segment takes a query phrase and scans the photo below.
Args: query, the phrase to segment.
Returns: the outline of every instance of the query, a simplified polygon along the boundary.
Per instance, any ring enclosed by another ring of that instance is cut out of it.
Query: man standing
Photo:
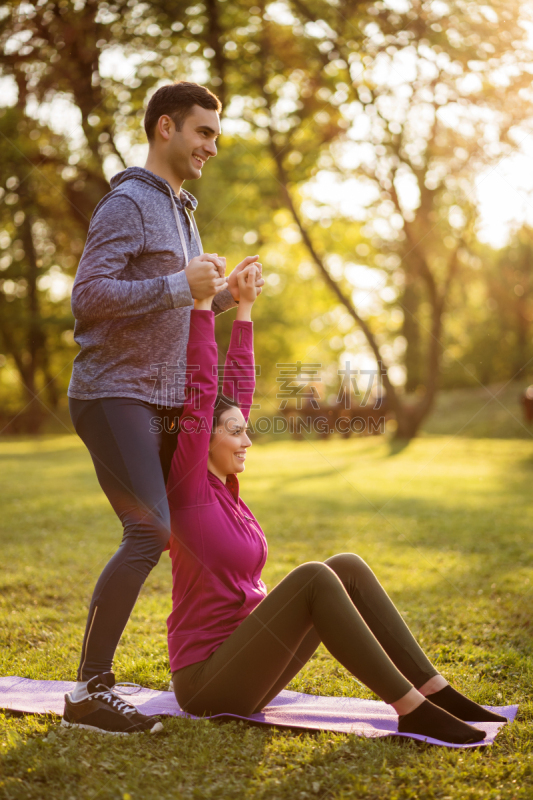
[[[75,689],[66,699],[63,725],[119,733],[159,729],[158,719],[144,716],[114,692],[113,656],[143,583],[166,546],[170,536],[169,512],[165,489],[182,407],[190,313],[194,301],[216,294],[212,307],[216,314],[235,306],[239,299],[237,274],[258,257],[247,257],[225,278],[225,259],[203,252],[193,213],[197,200],[181,187],[184,181],[200,179],[205,162],[217,154],[216,140],[220,132],[220,102],[210,91],[194,83],[181,82],[158,89],[148,104],[144,123],[150,149],[145,168],[129,168],[111,179],[112,191],[101,200],[94,213],[72,292],[72,308],[76,319],[75,338],[82,349],[76,358],[68,394],[71,416],[77,433],[89,448],[100,484],[123,525],[123,541],[100,575],[91,601]],[[257,286],[264,284],[259,272]]]

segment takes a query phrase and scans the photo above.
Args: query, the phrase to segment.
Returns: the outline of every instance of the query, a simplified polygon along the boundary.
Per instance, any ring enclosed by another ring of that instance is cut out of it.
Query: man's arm
[[[228,277],[228,289],[218,293],[213,300],[212,309],[216,315],[237,306],[239,299],[238,275],[253,263],[256,265],[256,274],[255,285],[260,295],[265,282],[262,276],[262,265],[257,260],[259,256],[248,256],[234,268]]]
[[[237,306],[239,304],[234,299],[229,289],[225,289],[214,296],[212,304],[212,311],[217,315]]]
[[[144,231],[142,217],[136,203],[127,197],[119,195],[111,198],[99,209],[92,221],[84,251],[78,269],[72,292],[72,309],[76,319],[85,322],[132,316],[192,305],[193,300],[185,272],[143,280],[129,281],[121,278],[130,259],[141,254],[144,247]]]

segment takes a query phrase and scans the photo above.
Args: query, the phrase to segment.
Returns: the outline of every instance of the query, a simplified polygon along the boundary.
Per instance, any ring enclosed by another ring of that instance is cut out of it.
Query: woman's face
[[[252,443],[247,433],[247,426],[243,415],[239,408],[232,408],[227,410],[221,415],[219,425],[212,435],[209,448],[208,469],[224,481],[227,475],[243,472],[245,467],[246,450]]]

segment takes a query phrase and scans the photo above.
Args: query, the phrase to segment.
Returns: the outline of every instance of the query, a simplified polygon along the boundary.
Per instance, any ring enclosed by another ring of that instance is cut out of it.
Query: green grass
[[[442,673],[476,701],[495,704],[520,703],[518,720],[499,735],[494,746],[483,751],[454,751],[402,742],[362,739],[345,735],[293,733],[250,727],[240,723],[218,724],[177,719],[165,723],[165,733],[156,737],[136,736],[123,741],[59,729],[57,719],[0,715],[0,798],[167,800],[178,798],[305,798],[398,800],[425,798],[502,800],[533,797],[532,699],[533,513],[533,443],[530,439],[464,439],[425,435],[394,455],[385,438],[255,444],[241,491],[263,524],[271,550],[264,577],[270,587],[298,563],[346,551],[358,552],[371,564]],[[88,600],[99,572],[119,542],[119,526],[99,488],[88,455],[75,436],[55,436],[35,440],[7,439],[0,443],[1,543],[0,576],[0,674],[53,679],[74,679]],[[117,677],[161,689],[169,685],[165,620],[170,608],[170,561],[165,555],[146,584],[116,655]],[[289,687],[310,693],[371,696],[321,649]]]
[[[440,392],[437,397],[434,409],[428,419],[424,422],[423,431],[432,434],[459,434],[464,437],[483,438],[518,438],[531,440],[533,436],[533,423],[526,423],[521,397],[524,391],[531,382],[526,380],[469,388],[448,390]]]

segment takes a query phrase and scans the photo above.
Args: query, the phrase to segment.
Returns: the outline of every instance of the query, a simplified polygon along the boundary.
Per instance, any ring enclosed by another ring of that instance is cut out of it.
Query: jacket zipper
[[[256,567],[259,568],[262,560],[264,559],[266,552],[266,541],[264,535],[253,529],[253,531],[259,539],[262,547],[262,555]],[[254,522],[254,518],[250,517],[241,511],[238,501],[235,501],[235,499],[227,486],[224,486],[230,495],[238,510],[242,518],[243,519],[250,522]]]

